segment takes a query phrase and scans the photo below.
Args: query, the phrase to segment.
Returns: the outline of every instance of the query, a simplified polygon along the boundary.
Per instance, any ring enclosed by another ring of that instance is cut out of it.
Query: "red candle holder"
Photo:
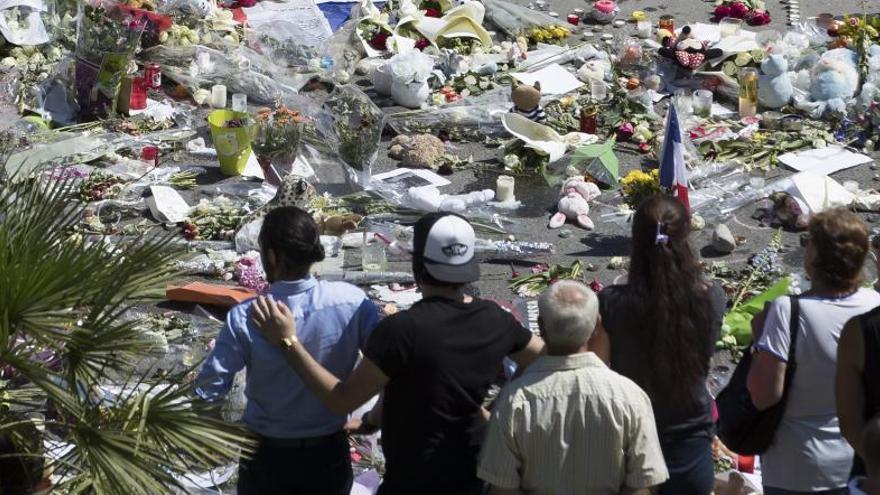
[[[131,86],[131,92],[129,102],[129,110],[142,110],[146,108],[147,104],[147,89],[145,81],[143,77],[137,77],[132,79]]]

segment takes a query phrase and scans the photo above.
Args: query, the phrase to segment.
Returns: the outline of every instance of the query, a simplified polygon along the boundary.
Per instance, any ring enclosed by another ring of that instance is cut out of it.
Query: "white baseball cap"
[[[425,215],[414,226],[414,261],[422,264],[430,276],[441,282],[452,283],[467,283],[477,281],[480,276],[479,265],[475,257],[475,233],[469,222],[461,216],[451,213],[439,212]]]

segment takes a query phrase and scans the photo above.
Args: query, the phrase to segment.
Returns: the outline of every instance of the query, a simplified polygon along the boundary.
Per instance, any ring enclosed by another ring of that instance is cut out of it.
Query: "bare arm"
[[[747,378],[747,386],[753,403],[758,410],[766,410],[779,403],[783,395],[785,371],[787,367],[786,363],[780,360],[775,356],[767,352],[757,351],[754,357]]]
[[[364,358],[345,382],[339,380],[312,357],[297,339],[293,344],[284,351],[285,358],[294,369],[312,393],[333,412],[337,414],[348,414],[381,391],[389,379],[370,359]],[[295,323],[291,312],[284,303],[260,296],[254,306],[254,320],[264,337],[274,344],[280,344],[283,339],[295,339],[296,335]]]
[[[853,317],[844,327],[838,346],[836,380],[835,387],[837,410],[842,434],[859,455],[864,457],[864,447],[863,442],[865,423],[865,403],[863,373],[864,369],[864,340],[858,319]]]
[[[523,369],[532,363],[536,359],[545,352],[545,343],[539,336],[532,336],[527,345],[524,349],[510,356],[517,364],[520,369]]]

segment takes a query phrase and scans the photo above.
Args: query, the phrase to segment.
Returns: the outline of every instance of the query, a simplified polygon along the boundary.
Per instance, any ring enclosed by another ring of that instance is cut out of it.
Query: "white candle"
[[[215,85],[212,87],[211,98],[211,103],[212,107],[219,109],[225,108],[227,101],[227,91],[226,86],[222,85]]]
[[[503,175],[498,177],[496,184],[496,201],[503,203],[511,202],[515,201],[514,189],[515,187],[515,181],[514,177]]]
[[[647,39],[651,37],[652,33],[652,29],[653,25],[651,20],[643,20],[637,22],[637,36],[643,39]]]

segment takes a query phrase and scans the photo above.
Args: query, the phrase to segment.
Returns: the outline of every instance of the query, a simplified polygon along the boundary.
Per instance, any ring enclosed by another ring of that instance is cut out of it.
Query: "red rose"
[[[749,12],[749,8],[744,4],[740,2],[735,2],[730,6],[731,10],[730,17],[741,19],[745,19]]]
[[[759,26],[768,24],[772,21],[768,11],[759,9],[754,9],[749,15],[747,19],[748,24],[754,26]]]
[[[724,4],[716,7],[713,15],[714,17],[714,21],[717,22],[726,17],[731,17],[731,6]]]
[[[257,0],[238,0],[238,2],[239,6],[244,8],[253,7],[257,2]]]
[[[633,124],[629,122],[625,122],[618,127],[617,132],[617,136],[618,140],[623,141],[627,141],[631,138],[634,133],[634,128]]]
[[[368,41],[368,45],[374,49],[382,51],[387,50],[387,39],[389,38],[389,34],[385,31],[381,31]]]
[[[420,38],[422,39],[417,40],[415,44],[415,48],[421,51],[430,46],[430,42],[429,40],[425,38]]]
[[[648,154],[652,151],[651,146],[647,143],[640,143],[638,147],[640,153],[644,154]]]
[[[442,17],[442,13],[439,9],[431,8],[427,8],[425,12],[425,16],[428,17],[438,18]]]

